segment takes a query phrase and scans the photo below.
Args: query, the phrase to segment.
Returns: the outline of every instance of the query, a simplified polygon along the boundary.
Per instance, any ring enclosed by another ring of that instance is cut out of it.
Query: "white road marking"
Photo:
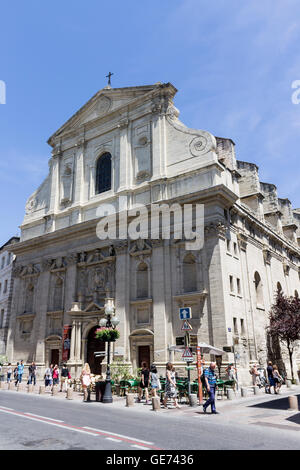
[[[145,447],[137,445],[131,445],[131,447],[144,450],[147,450]]]
[[[1,408],[5,408],[4,409],[13,411],[14,409],[6,407],[1,405]]]
[[[145,441],[135,438],[119,434],[114,433],[109,431],[102,430],[90,427],[83,427],[83,429],[104,433],[114,436],[118,437],[123,438],[137,442],[148,445],[155,445],[151,442]]]
[[[106,440],[108,440],[116,442],[123,442],[119,439],[113,438],[107,437],[106,436]]]
[[[29,415],[35,417],[44,419],[60,423],[64,423],[64,421],[56,419],[54,419],[40,415],[35,414],[27,412],[24,414]]]

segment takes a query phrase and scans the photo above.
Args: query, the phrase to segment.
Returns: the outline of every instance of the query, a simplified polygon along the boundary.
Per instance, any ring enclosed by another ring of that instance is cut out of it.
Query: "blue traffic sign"
[[[192,312],[190,307],[186,307],[184,308],[180,308],[179,311],[180,320],[184,320],[191,319],[192,317]]]

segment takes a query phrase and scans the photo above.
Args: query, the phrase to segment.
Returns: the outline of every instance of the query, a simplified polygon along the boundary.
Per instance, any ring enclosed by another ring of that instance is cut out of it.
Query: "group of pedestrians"
[[[150,369],[148,368],[146,363],[144,362],[140,373],[141,377],[139,388],[139,392],[137,401],[141,402],[143,394],[145,395],[146,402],[144,403],[149,404],[149,388],[151,389],[151,393],[152,397],[157,398],[157,393],[161,388],[161,384],[159,376],[156,365],[154,364],[151,365]],[[178,392],[176,384],[175,368],[171,362],[166,363],[166,381],[165,394],[163,404],[164,407],[167,408],[167,403],[168,399],[172,399],[176,408],[180,408],[177,401]]]
[[[60,392],[62,392],[64,387],[64,391],[67,391],[68,381],[69,380],[71,379],[71,375],[68,368],[66,364],[64,363],[61,369],[62,370],[60,370],[58,365],[56,364],[57,365],[50,364],[50,366],[46,368],[44,375],[45,385],[46,388],[49,387],[51,388],[56,385],[60,385]]]
[[[281,386],[284,381],[283,377],[279,372],[278,367],[275,363],[274,366],[270,360],[266,369],[259,367],[255,363],[250,370],[250,374],[252,377],[252,385],[255,386],[264,387],[266,392],[267,393],[271,394],[271,388],[274,387],[274,394],[278,394],[280,390]]]

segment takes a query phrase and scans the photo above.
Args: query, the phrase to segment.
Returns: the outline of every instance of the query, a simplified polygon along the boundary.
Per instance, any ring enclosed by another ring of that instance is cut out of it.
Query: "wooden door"
[[[51,364],[55,365],[59,365],[59,349],[51,349]]]
[[[142,363],[146,363],[147,368],[150,368],[150,346],[139,346],[138,351],[138,367],[140,368],[142,367]]]
[[[96,326],[90,330],[88,337],[87,352],[87,362],[89,365],[92,373],[96,375],[101,375],[102,371],[102,362],[106,356],[104,355],[100,357],[95,357],[94,352],[105,352],[105,343],[95,338],[95,331],[100,327]]]

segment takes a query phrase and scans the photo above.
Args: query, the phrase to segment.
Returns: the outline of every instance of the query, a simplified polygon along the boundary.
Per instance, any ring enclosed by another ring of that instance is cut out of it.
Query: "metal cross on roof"
[[[110,72],[109,73],[106,77],[107,79],[108,77],[108,85],[111,86],[111,76],[115,74]]]

